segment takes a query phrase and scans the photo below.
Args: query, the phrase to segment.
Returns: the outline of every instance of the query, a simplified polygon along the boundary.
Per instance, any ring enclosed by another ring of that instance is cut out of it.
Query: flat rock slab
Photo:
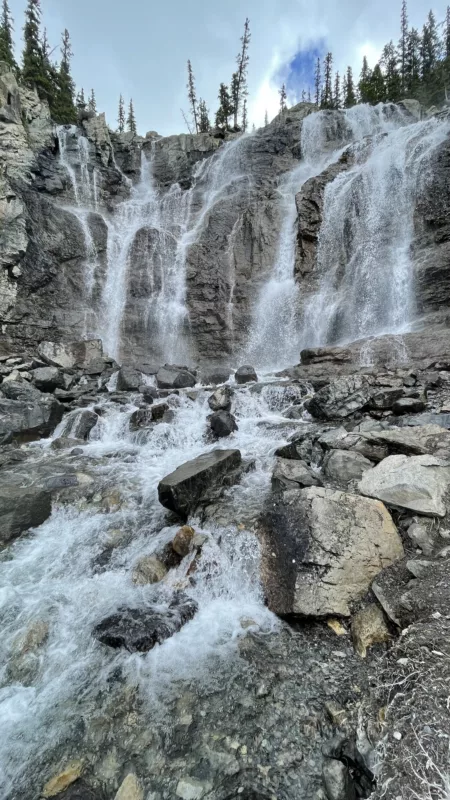
[[[88,367],[91,363],[103,360],[103,350],[101,340],[97,339],[68,343],[42,342],[38,348],[39,355],[48,363],[54,366],[69,369],[73,368],[77,366],[81,368]]]
[[[311,486],[321,486],[322,482],[320,478],[316,476],[304,461],[280,458],[277,458],[275,468],[272,477],[272,485],[275,490],[282,491],[288,489],[303,488]]]
[[[328,420],[345,418],[360,410],[368,404],[374,392],[374,378],[370,376],[353,375],[339,378],[332,381],[326,386],[318,391],[306,405],[307,409],[311,415],[319,419]]]
[[[399,535],[391,517],[383,503],[343,492],[313,487],[294,492],[288,490],[277,503],[271,502],[258,527],[262,544],[262,580],[269,608],[280,616],[293,615],[308,617],[321,617],[337,615],[350,616],[352,602],[361,598],[367,591],[374,577],[385,567],[402,558],[404,553]]]
[[[0,487],[0,546],[7,544],[31,528],[40,526],[51,514],[51,495],[49,491],[38,487],[21,487],[6,484]]]
[[[223,450],[215,449],[183,464],[170,474],[162,479],[158,486],[158,494],[160,503],[184,519],[197,507],[200,501],[207,498],[210,491],[224,483],[224,479],[232,477],[230,485],[238,479],[242,459],[240,451],[236,449]]]
[[[326,455],[323,467],[324,472],[328,477],[337,482],[348,483],[353,480],[359,480],[365,471],[369,470],[373,466],[372,462],[359,453],[345,450],[335,449]]]
[[[392,428],[384,431],[372,433],[363,433],[362,436],[369,444],[386,446],[390,455],[402,454],[407,455],[437,455],[441,457],[446,453],[450,458],[450,431],[438,425],[431,424],[421,426]]]
[[[450,468],[445,461],[430,455],[413,456],[393,455],[385,459],[373,469],[366,472],[359,483],[358,488],[361,494],[379,499],[388,505],[407,509],[426,516],[444,517],[446,513],[445,497],[450,487]]]
[[[196,383],[196,376],[186,368],[169,365],[166,365],[158,370],[156,377],[158,387],[162,389],[171,389],[190,388],[194,387]]]

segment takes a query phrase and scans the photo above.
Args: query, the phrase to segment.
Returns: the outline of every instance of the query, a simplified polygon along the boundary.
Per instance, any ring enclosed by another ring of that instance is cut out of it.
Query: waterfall
[[[99,201],[98,192],[98,178],[97,171],[94,167],[91,178],[89,167],[90,158],[89,149],[89,142],[87,138],[80,134],[78,129],[75,125],[57,126],[57,134],[59,145],[60,161],[68,175],[73,189],[76,205],[85,208],[93,208],[97,210]],[[74,153],[73,159],[70,158],[70,153]],[[77,170],[73,163],[76,163]]]
[[[411,246],[413,241],[415,201],[422,182],[427,178],[427,167],[432,153],[446,138],[450,125],[446,122],[433,119],[393,129],[388,135],[374,136],[370,142],[355,146],[355,165],[326,186],[322,224],[320,232],[317,269],[319,278],[319,289],[305,302],[302,338],[304,346],[351,341],[374,335],[409,331],[415,314],[414,276],[411,259]]]

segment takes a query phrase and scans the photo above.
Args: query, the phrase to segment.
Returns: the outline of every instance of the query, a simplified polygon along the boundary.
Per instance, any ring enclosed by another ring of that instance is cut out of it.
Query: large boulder
[[[450,458],[450,431],[438,425],[431,424],[413,427],[391,428],[384,431],[363,433],[362,437],[369,445],[385,447],[388,455],[434,455],[444,458]]]
[[[187,622],[193,617],[197,610],[197,604],[185,595],[179,594],[174,597],[166,611],[161,611],[160,607],[130,608],[122,608],[102,621],[94,628],[93,635],[99,642],[114,648],[122,647],[131,652],[149,652],[156,644],[160,644],[179,630]]]
[[[366,407],[374,393],[374,378],[370,376],[356,375],[337,378],[317,392],[305,405],[310,414],[314,417],[325,420],[343,419]]]
[[[230,413],[224,410],[216,412],[209,417],[209,422],[213,435],[217,438],[224,438],[230,435],[239,429],[235,417]]]
[[[404,557],[403,547],[395,525],[383,503],[347,493],[322,488],[313,487],[294,492],[288,491],[275,503],[271,502],[260,521],[259,528],[262,547],[262,580],[269,608],[280,616],[293,615],[308,617],[350,616],[352,603],[360,599],[367,591],[374,577],[385,567]]]
[[[33,380],[36,388],[44,392],[52,392],[57,388],[66,388],[63,374],[57,367],[50,366],[46,367],[35,368],[32,372]]]
[[[60,422],[64,413],[64,406],[51,395],[42,395],[36,390],[36,395],[31,399],[10,399],[5,397],[4,393],[6,385],[2,384],[0,392],[0,441],[6,436],[21,441],[29,441],[49,436]],[[10,382],[7,387],[12,387]],[[29,390],[35,387],[29,386]]]
[[[171,365],[165,365],[159,369],[156,378],[158,387],[162,389],[170,389],[191,388],[195,386],[196,382],[196,378],[194,374],[189,371],[187,367],[179,367]]]
[[[333,449],[326,455],[323,465],[323,470],[328,477],[337,482],[348,483],[353,480],[359,480],[365,471],[372,468],[372,462],[359,453],[345,450]]]
[[[91,340],[81,341],[69,343],[41,342],[38,348],[38,352],[42,359],[51,365],[65,369],[71,369],[77,367],[81,369],[91,366],[95,362],[103,361],[103,351],[101,339],[93,339]]]
[[[222,486],[231,485],[240,478],[241,454],[239,450],[227,450],[215,449],[181,465],[173,472],[162,479],[158,486],[158,494],[160,503],[167,508],[185,519],[193,512],[200,502],[209,498],[212,492]]]
[[[116,387],[117,391],[138,391],[142,383],[142,374],[137,370],[131,367],[124,366],[119,371],[117,378],[117,385]]]
[[[450,487],[450,468],[445,461],[434,456],[426,455],[408,457],[404,455],[393,455],[385,459],[373,469],[366,472],[358,485],[359,491],[364,495],[377,498],[391,506],[402,508],[427,516],[445,517],[446,507],[445,499]]]
[[[40,526],[51,514],[51,496],[50,492],[38,487],[23,487],[11,485],[7,482],[0,486],[0,546],[5,545],[31,528]]]
[[[252,366],[244,365],[237,369],[234,377],[237,384],[244,384],[257,381],[257,375],[255,370]]]
[[[208,399],[208,404],[213,412],[224,411],[230,411],[233,393],[231,387],[226,385],[216,389]]]
[[[91,431],[95,427],[100,417],[94,412],[88,409],[78,412],[68,420],[62,436],[71,438],[77,440],[87,440]]]
[[[287,489],[298,489],[313,486],[321,486],[322,482],[318,476],[316,476],[304,461],[291,459],[277,458],[272,477],[272,486],[275,491],[284,491]]]

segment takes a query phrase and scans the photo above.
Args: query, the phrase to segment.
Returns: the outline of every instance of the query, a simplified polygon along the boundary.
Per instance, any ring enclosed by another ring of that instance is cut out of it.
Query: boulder
[[[321,486],[322,482],[319,477],[314,474],[304,461],[280,458],[277,458],[275,468],[272,477],[272,486],[275,491],[283,491],[287,489],[303,488],[311,486]]]
[[[381,411],[393,409],[394,404],[402,398],[405,390],[401,387],[398,388],[393,388],[381,389],[373,394],[370,400],[369,407],[374,410],[379,410]]]
[[[217,438],[223,438],[228,436],[235,432],[238,428],[235,418],[232,414],[227,411],[218,411],[208,417],[209,422],[213,435]]]
[[[20,401],[31,404],[38,403],[45,399],[44,395],[34,386],[26,381],[22,380],[19,375],[17,380],[11,380],[5,381],[1,384],[0,389],[1,395],[9,400]]]
[[[326,796],[328,800],[356,800],[356,794],[355,785],[350,774],[349,770],[345,764],[335,759],[326,759],[323,766],[322,775]]]
[[[105,796],[102,791],[98,788],[95,789],[87,784],[83,779],[77,779],[74,783],[69,786],[65,791],[61,792],[57,795],[58,800],[105,800]]]
[[[231,370],[227,368],[222,369],[218,368],[210,372],[203,376],[203,382],[207,385],[216,385],[224,383],[229,379],[231,374]]]
[[[393,404],[392,409],[395,415],[411,414],[423,412],[426,408],[426,402],[420,398],[405,397],[399,399]]]
[[[138,561],[133,570],[132,577],[132,581],[137,585],[144,585],[157,583],[163,579],[167,573],[167,569],[163,563],[159,559],[154,556],[144,556]]]
[[[374,380],[372,376],[356,375],[337,378],[317,392],[305,405],[310,414],[314,417],[325,420],[343,419],[366,407],[374,393]]]
[[[288,444],[278,448],[275,452],[275,456],[282,458],[296,460],[303,460],[309,463],[315,463],[320,465],[323,459],[323,451],[321,447],[316,441],[327,428],[325,426],[316,424],[305,424],[302,429],[291,436]]]
[[[194,511],[201,501],[208,499],[211,492],[225,485],[231,485],[240,478],[241,454],[239,450],[227,450],[215,449],[181,465],[173,472],[162,479],[158,486],[158,494],[160,503],[167,508],[185,519]]]
[[[172,542],[172,548],[179,556],[184,557],[189,553],[192,548],[192,544],[195,536],[195,532],[193,528],[187,525],[186,525],[179,529]]]
[[[124,366],[119,370],[117,378],[117,383],[116,387],[117,391],[128,391],[126,392],[138,391],[142,383],[142,374],[137,370],[131,367]]]
[[[234,377],[237,384],[244,384],[252,382],[257,382],[258,378],[255,370],[252,366],[247,365],[239,367],[236,372]]]
[[[196,378],[194,374],[189,371],[187,367],[179,367],[171,365],[165,365],[159,369],[156,378],[158,387],[162,389],[176,389],[194,387],[196,383]]]
[[[215,391],[208,399],[208,404],[212,411],[216,412],[221,411],[231,411],[231,405],[233,392],[230,386],[223,386],[215,390]]]
[[[335,449],[326,455],[323,465],[323,470],[328,477],[335,481],[339,482],[348,483],[353,480],[359,480],[365,471],[373,467],[373,463],[362,455],[358,453],[344,450]]]
[[[394,455],[388,457],[371,470],[365,472],[358,486],[359,491],[364,495],[377,498],[387,504],[395,507],[404,508],[425,516],[433,516],[444,517],[446,513],[445,497],[450,487],[450,468],[445,461],[430,455],[425,455],[408,457],[404,455]]]
[[[295,615],[307,617],[350,616],[352,604],[366,593],[374,577],[385,567],[403,557],[403,546],[390,514],[382,503],[340,491],[311,487],[296,492],[288,491],[275,503],[271,502],[258,524],[262,548],[262,581],[269,608],[278,615]]]
[[[67,388],[65,385],[64,374],[56,367],[49,366],[35,369],[31,373],[34,384],[38,389],[47,392],[52,392],[57,388]]]
[[[100,417],[94,412],[90,410],[84,410],[77,413],[69,419],[62,435],[77,440],[87,440],[91,431],[95,427]]]
[[[173,599],[165,612],[160,610],[160,606],[139,608],[121,608],[115,613],[105,619],[94,628],[93,635],[99,642],[114,648],[124,647],[130,652],[149,652],[156,644],[160,644],[179,630],[187,622],[193,617],[197,610],[197,606],[195,602],[179,592]]]
[[[148,404],[152,404],[154,400],[158,398],[159,396],[158,390],[154,386],[146,385],[139,385],[139,391],[142,396],[144,401]]]
[[[5,437],[11,437],[20,441],[30,441],[51,435],[61,420],[64,413],[64,406],[51,395],[41,395],[35,401],[2,399],[2,393],[0,393],[0,441]],[[4,390],[4,383],[0,389]]]
[[[402,427],[407,426],[417,426],[436,425],[450,430],[450,413],[424,413],[416,415],[407,415],[395,421],[395,424]]]
[[[375,644],[388,642],[391,637],[388,629],[386,625],[383,613],[379,607],[375,604],[371,604],[355,614],[352,619],[351,630],[354,645],[356,650],[361,657],[365,658],[367,654],[367,649]]]
[[[450,431],[437,425],[429,424],[424,426],[393,428],[384,431],[363,433],[362,437],[368,445],[385,447],[389,455],[401,454],[406,455],[436,455],[450,458]]]
[[[5,545],[29,529],[40,525],[51,516],[51,495],[49,491],[35,487],[22,487],[11,485],[6,482],[0,486],[0,545]]]
[[[64,770],[50,779],[43,788],[42,795],[45,798],[50,798],[58,795],[65,790],[72,784],[80,778],[83,770],[83,761],[74,761],[67,765]]]
[[[92,364],[103,360],[103,350],[101,340],[97,339],[68,343],[41,342],[38,348],[38,353],[44,361],[51,365],[65,369],[72,369],[76,367],[82,369]]]
[[[133,773],[129,773],[124,779],[113,800],[144,800],[144,794],[141,783]]]

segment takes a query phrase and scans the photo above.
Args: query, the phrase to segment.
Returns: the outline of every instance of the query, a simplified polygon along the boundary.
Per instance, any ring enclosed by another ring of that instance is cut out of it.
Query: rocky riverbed
[[[53,796],[63,800],[165,800],[171,798],[313,798],[319,800],[428,797],[444,797],[450,728],[447,707],[450,531],[447,524],[450,480],[450,361],[445,359],[446,340],[422,340],[421,357],[399,363],[385,358],[382,339],[372,342],[373,366],[361,367],[360,348],[323,348],[302,353],[301,364],[278,375],[258,375],[247,365],[211,376],[190,366],[121,367],[105,355],[98,339],[66,345],[42,342],[36,351],[2,357],[0,364],[0,559],[2,641],[0,702],[4,733],[0,747],[0,772],[4,798],[22,800]]]

